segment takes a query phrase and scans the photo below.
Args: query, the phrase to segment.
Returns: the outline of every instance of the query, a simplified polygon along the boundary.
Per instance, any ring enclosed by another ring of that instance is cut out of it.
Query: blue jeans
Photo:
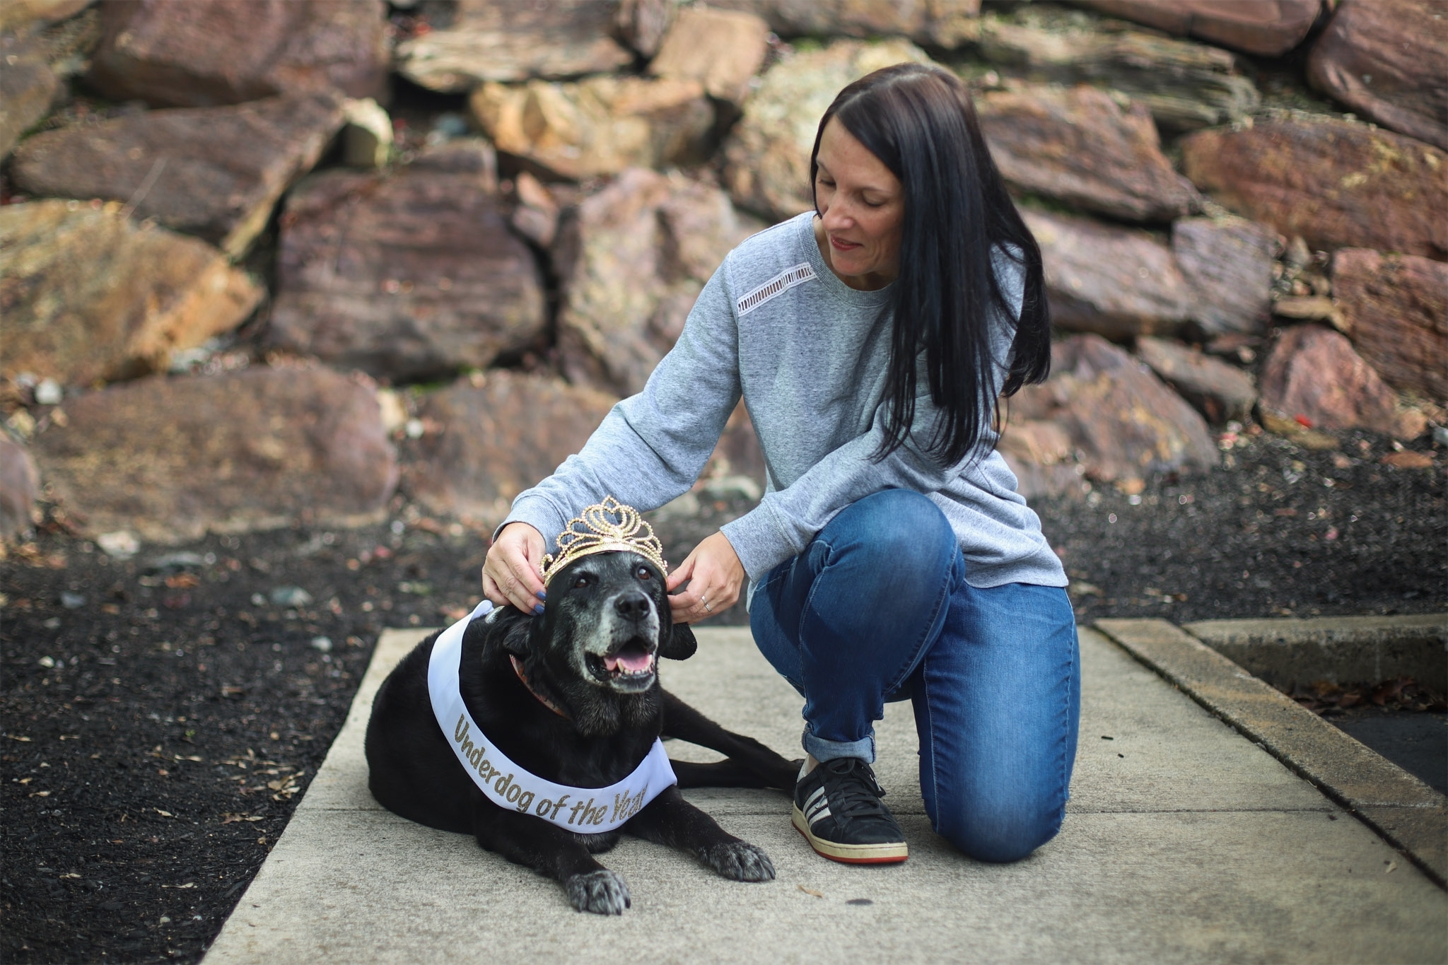
[[[875,760],[873,721],[882,718],[884,701],[911,698],[920,739],[920,784],[933,829],[968,855],[984,861],[1009,862],[1025,857],[1056,834],[1062,823],[1076,748],[1080,697],[1079,658],[1073,610],[1063,588],[1021,584],[976,589],[965,581],[966,564],[945,514],[927,498],[909,490],[887,490],[859,500],[833,517],[801,555],[772,569],[756,588],[751,604],[751,628],[760,651],[805,698],[803,748],[820,761],[849,756]]]

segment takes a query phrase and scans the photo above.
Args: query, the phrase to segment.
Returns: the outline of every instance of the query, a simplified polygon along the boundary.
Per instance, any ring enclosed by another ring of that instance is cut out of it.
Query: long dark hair
[[[1016,321],[1008,372],[1000,394],[1010,396],[1025,384],[1045,380],[1050,368],[1049,318],[1039,247],[1008,195],[982,135],[968,91],[957,77],[941,68],[905,62],[878,70],[844,88],[822,117],[811,156],[810,175],[813,196],[821,134],[832,117],[886,166],[903,185],[904,211],[898,270],[892,293],[893,331],[885,394],[887,435],[875,457],[880,460],[903,444],[914,422],[918,359],[923,347],[931,399],[944,415],[924,444],[927,453],[951,466],[970,454],[987,426],[999,430],[1000,416],[994,397],[989,320],[994,312]],[[992,267],[992,253],[1014,260],[1024,268],[1024,298],[1017,319]]]

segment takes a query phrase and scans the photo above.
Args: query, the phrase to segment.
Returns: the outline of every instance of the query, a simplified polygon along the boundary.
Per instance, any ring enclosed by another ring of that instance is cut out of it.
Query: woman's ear
[[[672,629],[661,642],[659,650],[659,655],[666,658],[678,660],[683,660],[693,656],[697,649],[697,642],[689,624],[681,622],[672,624]]]

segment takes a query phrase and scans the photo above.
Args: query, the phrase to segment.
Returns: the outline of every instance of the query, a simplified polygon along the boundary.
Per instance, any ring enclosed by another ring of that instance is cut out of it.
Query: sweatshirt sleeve
[[[944,465],[924,449],[943,416],[931,397],[923,366],[917,377],[914,421],[903,443],[881,461],[873,458],[885,438],[886,405],[879,406],[869,430],[833,450],[787,488],[767,493],[758,507],[722,527],[751,579],[757,582],[778,563],[803,552],[815,535],[842,509],[865,496],[891,488],[907,489],[924,494],[936,493],[962,474],[972,461],[985,458],[993,450],[998,435],[987,425],[971,453],[958,464]],[[1007,375],[1015,321],[997,316],[992,319],[991,342],[993,384],[991,398],[996,396]],[[1013,261],[999,256],[995,264],[1014,315],[1019,316],[1023,292],[1023,271]]]
[[[518,495],[501,527],[518,520],[533,525],[549,542],[584,508],[610,495],[642,511],[657,508],[689,490],[708,460],[739,397],[737,327],[727,280],[728,258],[702,290],[673,349],[659,362],[641,392],[616,404],[578,454],[570,455],[547,479]]]

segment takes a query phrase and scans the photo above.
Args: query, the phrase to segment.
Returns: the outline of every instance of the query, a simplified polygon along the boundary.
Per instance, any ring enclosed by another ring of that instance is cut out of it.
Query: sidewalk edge
[[[1094,622],[1095,628],[1210,711],[1359,818],[1412,861],[1440,887],[1448,887],[1448,798],[1263,682],[1170,622],[1159,619],[1107,619]]]

